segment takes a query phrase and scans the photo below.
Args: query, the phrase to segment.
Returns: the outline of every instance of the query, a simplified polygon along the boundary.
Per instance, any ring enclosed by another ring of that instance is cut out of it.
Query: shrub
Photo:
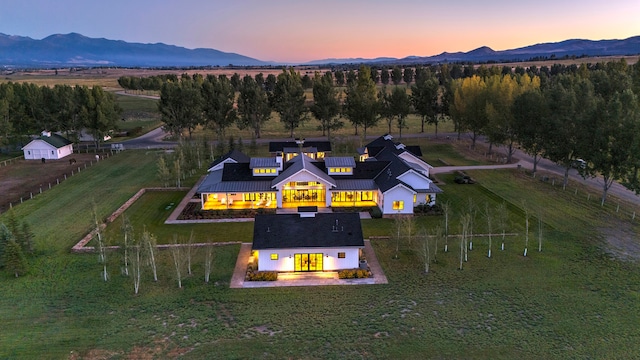
[[[379,207],[373,207],[370,212],[371,217],[375,219],[379,219],[382,218],[382,212]]]
[[[247,275],[246,280],[251,281],[276,281],[277,279],[277,272],[271,271],[257,271],[255,272],[249,272]]]
[[[364,278],[368,278],[372,276],[372,274],[369,270],[361,269],[347,269],[345,270],[340,270],[338,273],[339,279],[343,279]]]
[[[439,204],[434,205],[430,206],[426,204],[421,204],[414,207],[414,214],[417,215],[442,215],[442,210]]]

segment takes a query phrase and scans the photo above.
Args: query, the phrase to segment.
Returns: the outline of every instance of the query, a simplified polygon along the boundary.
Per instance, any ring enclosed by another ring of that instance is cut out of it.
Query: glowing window
[[[345,258],[346,256],[345,252],[338,252],[338,258]]]
[[[277,253],[273,253],[271,254],[270,255],[270,259],[273,260],[278,260],[278,255]]]
[[[413,202],[416,203],[417,201],[417,195],[414,194],[413,198]]]
[[[404,201],[393,201],[392,209],[395,210],[402,210],[404,207]]]

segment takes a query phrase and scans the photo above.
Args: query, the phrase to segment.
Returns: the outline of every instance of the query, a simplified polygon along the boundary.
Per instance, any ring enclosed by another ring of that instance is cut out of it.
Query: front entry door
[[[296,272],[305,271],[303,272],[318,271],[323,271],[323,253],[312,253],[310,254],[295,254],[294,259],[294,269]]]

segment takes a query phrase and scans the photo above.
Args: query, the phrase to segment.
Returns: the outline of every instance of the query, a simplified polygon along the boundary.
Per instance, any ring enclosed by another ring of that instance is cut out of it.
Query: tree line
[[[469,133],[473,147],[480,135],[486,138],[492,152],[494,146],[504,146],[508,163],[518,146],[534,157],[534,173],[540,158],[547,158],[565,167],[565,186],[568,179],[568,171],[577,158],[584,161],[579,170],[585,176],[600,174],[605,180],[602,199],[603,203],[614,179],[639,192],[638,169],[640,162],[640,113],[638,95],[640,91],[640,65],[629,66],[624,60],[605,63],[528,68],[455,66],[417,67],[410,70],[409,86],[378,86],[375,79],[384,77],[383,72],[361,65],[357,72],[346,72],[345,88],[340,86],[340,71],[316,72],[312,80],[313,101],[306,98],[302,78],[294,69],[285,69],[269,82],[262,75],[227,78],[223,75],[182,75],[178,80],[163,83],[160,93],[159,109],[167,130],[175,134],[191,133],[199,126],[214,130],[220,143],[231,126],[251,130],[254,138],[260,138],[263,125],[277,112],[284,127],[293,138],[295,128],[312,117],[319,123],[318,127],[330,140],[332,132],[345,126],[345,119],[354,129],[354,134],[366,136],[368,130],[384,120],[390,133],[396,129],[401,136],[409,114],[420,115],[422,132],[425,123],[434,125],[437,131],[439,122],[452,121],[458,134]],[[396,85],[407,71],[396,68]],[[459,68],[461,77],[454,78],[454,68]]]
[[[625,60],[591,65],[584,64],[552,76],[507,75],[473,76],[467,78],[454,80],[451,88],[454,95],[450,115],[459,131],[469,131],[474,144],[477,134],[485,135],[490,144],[505,145],[508,161],[517,145],[534,158],[534,173],[540,158],[547,158],[565,168],[564,185],[567,185],[569,169],[573,166],[585,177],[599,175],[604,178],[601,201],[603,205],[606,200],[608,191],[615,180],[619,181],[629,189],[640,192],[638,169],[640,165],[640,65],[628,66]]]
[[[10,82],[0,84],[0,145],[17,144],[21,142],[24,136],[39,133],[44,130],[64,133],[68,138],[77,140],[80,130],[87,129],[93,136],[97,145],[104,135],[115,128],[121,109],[117,104],[113,94],[105,91],[99,86],[92,87],[82,86],[56,85],[52,87],[38,85],[27,83],[14,83]]]

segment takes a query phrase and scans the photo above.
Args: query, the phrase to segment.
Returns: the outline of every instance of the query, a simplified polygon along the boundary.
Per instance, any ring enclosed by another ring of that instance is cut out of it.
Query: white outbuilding
[[[23,147],[24,157],[27,160],[56,159],[60,159],[73,153],[73,145],[71,141],[59,135],[47,131],[43,131],[41,136],[33,140]]]

